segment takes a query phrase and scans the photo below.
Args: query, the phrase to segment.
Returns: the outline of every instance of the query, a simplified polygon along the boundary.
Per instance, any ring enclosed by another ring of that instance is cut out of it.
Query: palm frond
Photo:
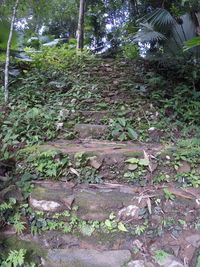
[[[166,40],[166,36],[161,33],[157,31],[155,31],[154,26],[150,23],[141,23],[140,25],[140,29],[136,34],[134,37],[134,42],[142,42],[140,43],[149,42],[149,43],[154,42],[162,41]]]
[[[183,47],[184,51],[186,51],[190,49],[195,47],[200,46],[200,37],[198,36],[196,37],[192,38],[194,39],[189,40],[184,43],[184,49]]]
[[[137,21],[140,22],[145,22],[145,21],[152,24],[153,25],[160,27],[171,26],[177,23],[176,22],[176,21],[172,16],[167,10],[161,8],[157,8],[152,12],[151,13],[146,15],[139,20]]]

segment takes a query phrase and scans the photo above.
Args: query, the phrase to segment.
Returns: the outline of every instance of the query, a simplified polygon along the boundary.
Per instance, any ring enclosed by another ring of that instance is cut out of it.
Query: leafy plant
[[[26,224],[25,222],[20,220],[21,219],[21,215],[19,213],[15,213],[15,214],[12,219],[13,221],[14,228],[17,233],[18,234],[22,234],[22,232],[26,229],[25,224]]]
[[[37,152],[33,155],[30,155],[27,160],[30,169],[31,171],[34,167],[42,177],[47,178],[49,177],[54,179],[58,179],[65,174],[66,174],[66,168],[70,166],[71,166],[71,164],[68,155],[64,154],[60,151],[55,151],[47,150],[49,151]]]
[[[137,164],[141,166],[149,166],[149,160],[145,158],[140,159],[134,158],[130,158],[125,161],[126,163]]]
[[[163,190],[165,194],[165,198],[168,200],[174,200],[175,198],[174,194],[169,191],[169,190],[165,188],[164,190],[163,188]]]
[[[121,141],[127,140],[128,139],[137,140],[138,136],[137,132],[133,129],[132,128],[130,124],[126,119],[122,117],[115,120],[112,119],[110,122],[111,122],[111,129],[112,129],[111,133],[112,137],[116,138]]]
[[[142,224],[144,225],[136,225],[138,226],[134,227],[135,229],[133,233],[136,235],[140,235],[147,229],[148,225],[148,221],[147,220]]]
[[[169,254],[163,250],[156,250],[155,253],[154,260],[157,262],[161,262],[162,263],[166,258]]]

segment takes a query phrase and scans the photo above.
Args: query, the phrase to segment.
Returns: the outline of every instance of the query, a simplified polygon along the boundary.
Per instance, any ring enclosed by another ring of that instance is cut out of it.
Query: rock
[[[140,208],[138,206],[132,205],[130,205],[122,209],[118,212],[117,221],[123,220],[125,221],[131,219],[139,219],[139,214]]]
[[[59,264],[63,264],[61,266],[72,267],[120,267],[124,266],[127,261],[130,261],[131,257],[131,254],[129,250],[120,250],[106,251],[102,251],[82,249],[77,249],[73,248],[71,249],[59,249],[51,250],[48,252],[47,259],[44,265],[45,267],[54,266],[60,266]],[[51,265],[54,264],[56,265]]]
[[[32,242],[33,242],[43,248],[48,249],[55,249],[60,248],[64,249],[68,248],[77,247],[81,244],[80,243],[77,237],[74,236],[69,234],[64,234],[63,232],[55,231],[46,231],[44,232],[43,232],[39,235],[34,235],[34,236],[30,234],[24,235],[23,234],[20,238],[25,241]]]
[[[146,262],[142,260],[134,260],[136,261],[132,261],[128,263],[127,267],[155,267],[155,265],[149,262]]]
[[[127,170],[133,171],[137,169],[138,167],[138,165],[136,164],[128,164],[127,168],[129,169]]]
[[[148,130],[149,132],[154,131],[157,129],[154,127],[150,127]]]
[[[56,123],[56,128],[57,130],[62,129],[62,128],[64,124],[63,122],[60,122]]]
[[[143,260],[134,260],[136,261],[132,261],[128,263],[127,267],[145,267],[145,264]]]
[[[12,178],[4,176],[0,176],[0,181],[2,182],[6,182],[10,180]]]
[[[70,112],[68,109],[62,109],[61,111],[60,109],[59,116],[60,118],[64,117],[64,118],[69,116]]]
[[[75,193],[75,205],[79,206],[78,213],[79,217],[84,220],[97,220],[102,221],[108,218],[111,212],[116,212],[116,213],[121,209],[122,209],[124,205],[123,203],[126,202],[131,203],[133,196],[134,195],[122,193],[114,190],[112,190],[108,192],[99,192],[96,190],[89,189],[91,190],[83,190]]]
[[[178,175],[179,174],[187,172],[190,172],[191,171],[191,167],[189,163],[187,161],[183,161],[182,163],[182,167],[181,165],[177,170]]]
[[[51,212],[55,212],[60,210],[61,204],[55,201],[47,200],[39,200],[32,198],[30,198],[29,201],[31,207],[38,210]]]
[[[81,138],[94,137],[92,138],[102,137],[107,131],[107,126],[101,125],[85,124],[76,124],[74,130],[78,133]]]
[[[146,92],[147,90],[148,89],[144,86],[140,86],[140,91],[142,92]]]
[[[96,169],[99,169],[102,165],[102,160],[96,156],[95,156],[91,158],[90,159],[90,166],[91,166]]]
[[[74,195],[71,195],[65,198],[62,199],[64,200],[62,200],[65,205],[68,209],[71,209],[72,204],[75,198]]]
[[[172,250],[174,255],[177,257],[179,254],[179,252],[181,248],[181,247],[177,245],[171,246],[173,245],[170,246]]]
[[[48,83],[49,86],[50,84],[50,86],[58,88],[58,89],[63,88],[65,87],[65,83],[54,81],[52,81]]]
[[[178,259],[174,256],[172,255],[167,254],[167,255],[162,258],[162,260],[158,260],[155,262],[157,262],[159,266],[168,267],[184,267],[184,264]]]
[[[76,103],[77,102],[77,98],[76,100],[75,98],[71,100],[71,103]]]
[[[194,247],[199,248],[200,246],[200,234],[194,234],[192,235],[191,235],[185,238],[186,241],[194,246]]]
[[[1,191],[0,192],[0,198],[5,199],[3,200],[8,200],[9,198],[13,198],[20,202],[23,201],[23,196],[21,191],[20,188],[15,185],[11,185]]]

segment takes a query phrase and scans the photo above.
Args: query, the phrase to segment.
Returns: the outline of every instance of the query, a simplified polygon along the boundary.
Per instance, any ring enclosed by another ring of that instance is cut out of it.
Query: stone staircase
[[[66,177],[61,181],[34,181],[34,186],[29,199],[29,203],[35,213],[39,213],[46,220],[51,220],[55,215],[66,211],[70,213],[63,218],[61,228],[53,228],[47,232],[37,233],[34,237],[28,233],[21,236],[22,241],[35,243],[37,247],[45,250],[45,256],[40,255],[42,259],[42,266],[49,267],[154,267],[158,266],[171,267],[189,267],[198,247],[197,243],[200,242],[200,234],[198,229],[192,231],[183,227],[178,229],[172,227],[174,232],[164,231],[167,223],[167,218],[173,218],[175,213],[181,213],[180,218],[188,225],[192,224],[188,216],[195,208],[198,216],[199,208],[197,198],[198,190],[191,192],[173,188],[164,183],[160,185],[154,185],[154,178],[161,176],[163,171],[160,167],[160,162],[169,161],[171,154],[171,148],[166,149],[162,144],[153,142],[145,143],[138,140],[134,142],[130,140],[122,142],[107,139],[110,133],[109,120],[121,117],[137,121],[137,115],[149,126],[150,122],[157,118],[156,111],[145,99],[139,101],[145,94],[140,88],[143,84],[141,77],[136,77],[134,73],[138,72],[138,66],[128,61],[108,59],[86,61],[85,65],[69,74],[77,77],[72,88],[66,92],[66,96],[60,104],[60,135],[58,139],[40,146],[39,151],[58,150],[69,156],[73,161],[76,155],[82,153],[88,158],[87,166],[98,173],[101,178],[101,183],[95,183],[85,184],[86,180],[83,173],[79,173],[75,166],[71,167],[76,176],[81,176],[82,185],[68,177],[70,170],[66,169]],[[67,233],[63,231],[65,224],[72,225],[73,218],[76,218],[76,227]],[[175,170],[166,165],[164,170],[170,178],[176,175]],[[176,201],[173,202],[165,196],[163,189],[176,196]],[[171,251],[162,257],[155,259],[158,252],[164,250]],[[65,139],[65,135],[71,132],[76,136],[71,140]],[[147,160],[148,157],[149,164],[139,165],[139,160]],[[136,159],[136,163],[126,161],[132,159]],[[133,176],[136,171],[139,176]],[[144,107],[147,112],[144,116]],[[143,233],[147,227],[148,231]]]

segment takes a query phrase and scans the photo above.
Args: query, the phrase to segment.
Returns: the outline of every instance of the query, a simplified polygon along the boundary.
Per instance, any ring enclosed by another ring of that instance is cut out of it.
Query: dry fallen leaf
[[[151,202],[150,198],[147,198],[146,201],[147,201],[147,205],[149,213],[150,214],[152,214],[152,209]]]
[[[77,170],[71,167],[69,170],[70,172],[74,174],[78,177],[80,176],[80,175]]]

